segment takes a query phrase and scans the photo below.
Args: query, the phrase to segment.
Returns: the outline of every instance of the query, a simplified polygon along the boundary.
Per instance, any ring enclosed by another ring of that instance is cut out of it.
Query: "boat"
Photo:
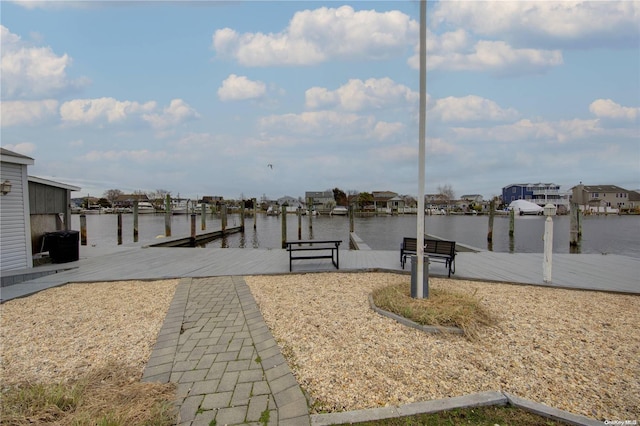
[[[187,199],[178,199],[180,198],[172,200],[171,211],[173,215],[188,214],[189,212],[188,206],[189,204],[189,200]]]
[[[276,216],[280,214],[280,211],[279,206],[270,205],[267,210],[266,212],[267,216]]]
[[[330,215],[346,215],[348,214],[348,210],[347,207],[341,206],[336,206],[331,210]]]
[[[149,202],[140,201],[142,202],[138,202],[138,214],[148,214],[155,213],[156,211],[154,206]]]
[[[509,210],[514,210],[516,214],[523,215],[543,215],[544,208],[535,203],[530,202],[525,200],[513,200],[509,205]]]
[[[87,208],[81,209],[80,213],[84,215],[91,214],[100,214],[104,211],[103,210],[101,206],[97,204],[90,204]]]

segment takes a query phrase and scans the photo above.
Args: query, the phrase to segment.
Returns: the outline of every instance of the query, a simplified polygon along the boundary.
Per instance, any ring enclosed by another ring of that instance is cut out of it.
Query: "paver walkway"
[[[143,381],[173,382],[177,384],[177,401],[180,425],[234,425],[238,424],[301,425],[310,424],[307,401],[270,331],[267,327],[243,277],[224,276],[209,278],[183,278],[179,284],[143,377]]]

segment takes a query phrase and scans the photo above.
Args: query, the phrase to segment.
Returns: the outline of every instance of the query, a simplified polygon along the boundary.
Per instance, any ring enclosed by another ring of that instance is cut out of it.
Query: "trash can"
[[[50,257],[53,263],[65,263],[79,260],[79,231],[69,230],[63,230],[65,231],[60,231],[45,233],[44,248],[49,251]]]

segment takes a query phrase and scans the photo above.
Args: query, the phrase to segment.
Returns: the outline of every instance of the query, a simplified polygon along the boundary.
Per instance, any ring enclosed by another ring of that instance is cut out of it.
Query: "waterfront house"
[[[150,200],[146,194],[119,194],[113,202],[112,206],[116,211],[133,207],[134,201],[143,202],[149,202]]]
[[[379,213],[386,213],[388,214],[397,213],[399,209],[404,209],[404,200],[401,196],[400,198],[397,193],[390,191],[373,191],[372,194],[375,211]]]
[[[319,213],[323,213],[328,214],[336,204],[335,202],[334,195],[332,190],[325,191],[305,191],[305,199],[308,203],[310,198],[312,198],[312,204],[315,210]]]
[[[296,211],[298,208],[303,209],[305,209],[305,207],[303,203],[302,203],[297,199],[293,197],[289,196],[283,196],[276,201],[279,206],[283,206],[286,202],[287,206],[287,212],[291,213]]]
[[[628,208],[629,204],[629,191],[615,185],[584,185],[581,183],[572,188],[572,201],[580,206],[581,210],[585,212],[596,213],[613,213]]]
[[[502,198],[504,203],[508,205],[513,201],[520,200],[524,200],[535,203],[541,206],[551,203],[557,206],[567,204],[567,199],[561,194],[560,185],[552,183],[518,183],[511,184],[502,188]]]
[[[31,239],[31,233],[27,167],[34,164],[34,159],[0,147],[0,183],[1,187],[0,198],[0,270],[26,269],[33,266]]]
[[[629,191],[628,194],[628,205],[627,210],[628,208],[629,212],[633,212],[640,213],[640,192],[636,191]]]

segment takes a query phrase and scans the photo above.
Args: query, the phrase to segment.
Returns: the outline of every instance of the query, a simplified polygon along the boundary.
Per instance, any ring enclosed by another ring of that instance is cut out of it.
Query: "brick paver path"
[[[180,415],[179,425],[235,425],[239,424],[306,425],[310,424],[307,401],[266,324],[246,283],[242,277],[193,278],[181,279],[143,377],[144,381],[173,382],[177,384],[177,403]]]

